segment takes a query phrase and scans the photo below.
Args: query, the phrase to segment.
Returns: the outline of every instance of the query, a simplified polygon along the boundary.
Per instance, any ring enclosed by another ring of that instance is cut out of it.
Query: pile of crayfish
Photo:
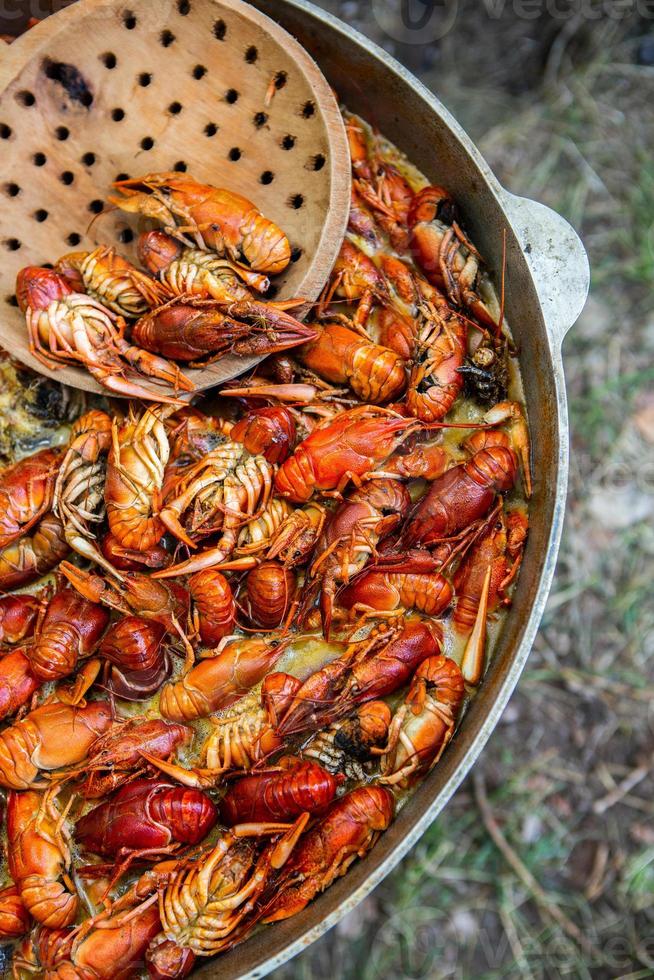
[[[293,351],[279,347],[245,379],[226,384],[201,404],[180,405],[174,396],[155,402],[99,402],[74,420],[65,445],[48,445],[0,470],[0,785],[6,792],[6,885],[0,892],[0,941],[13,942],[14,975],[87,980],[144,975],[160,980],[185,977],[200,958],[228,950],[259,926],[297,914],[373,847],[409,794],[439,762],[483,676],[519,570],[528,530],[527,503],[532,489],[528,432],[510,335],[477,253],[446,190],[430,185],[360,120],[346,113],[354,179],[350,225],[332,276]],[[211,356],[228,316],[280,317],[273,330],[295,330],[276,307],[265,314],[235,293],[257,278],[258,218],[236,243],[177,195],[190,193],[188,180],[153,175],[121,186],[122,205],[161,220],[164,229],[144,233],[138,248],[152,277],[139,279],[111,252],[63,258],[55,270],[24,270],[18,290],[35,340],[51,330],[59,352],[84,351],[114,390],[135,395],[119,366],[153,367],[132,345],[164,359],[191,347]],[[196,222],[203,247],[180,243],[176,222],[183,213],[186,235]],[[137,317],[129,342],[116,322],[128,309]],[[273,235],[264,252],[271,262],[282,245]],[[234,289],[228,314],[215,293]]]
[[[193,392],[195,385],[179,366],[202,367],[231,354],[242,357],[264,356],[284,351],[315,339],[317,333],[287,311],[303,304],[301,299],[273,302],[263,296],[271,289],[271,277],[284,271],[293,258],[287,235],[249,200],[233,192],[201,183],[183,172],[163,172],[115,182],[116,197],[109,198],[113,206],[157,220],[164,230],[141,234],[137,248],[144,272],[108,245],[62,255],[53,266],[27,266],[18,272],[15,297],[25,317],[30,350],[36,359],[53,370],[66,363],[84,366],[95,379],[113,394],[184,406],[180,393]]]

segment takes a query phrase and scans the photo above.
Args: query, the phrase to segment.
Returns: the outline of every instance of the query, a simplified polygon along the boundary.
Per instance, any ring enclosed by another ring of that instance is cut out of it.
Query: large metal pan
[[[569,449],[566,398],[561,353],[562,339],[581,313],[589,287],[589,262],[579,238],[565,220],[544,205],[510,194],[499,183],[468,136],[433,94],[389,55],[353,29],[304,0],[253,0],[255,6],[279,22],[307,48],[349,108],[369,119],[407,154],[428,178],[448,188],[462,208],[465,225],[497,279],[501,269],[503,228],[507,231],[506,314],[518,345],[533,445],[534,491],[530,514],[530,532],[512,608],[485,679],[447,752],[370,854],[299,915],[262,932],[232,952],[199,968],[202,975],[226,979],[263,976],[308,946],[362,900],[390,872],[436,818],[468,772],[498,722],[530,652],[551,585],[561,533],[566,493]]]
[[[561,355],[562,339],[582,311],[589,285],[588,259],[576,234],[562,218],[541,204],[512,195],[502,188],[475,147],[441,103],[394,59],[348,26],[304,0],[253,0],[253,4],[296,36],[311,53],[347,105],[373,122],[431,179],[449,188],[461,206],[466,226],[496,277],[501,267],[503,229],[507,232],[506,313],[518,345],[533,444],[534,484],[529,537],[513,605],[482,686],[440,764],[424,782],[370,854],[299,915],[260,932],[230,953],[202,964],[195,975],[225,979],[261,977],[308,946],[362,900],[390,872],[436,818],[472,766],[499,719],[527,660],[551,585],[560,538],[566,494],[568,459],[567,409]]]

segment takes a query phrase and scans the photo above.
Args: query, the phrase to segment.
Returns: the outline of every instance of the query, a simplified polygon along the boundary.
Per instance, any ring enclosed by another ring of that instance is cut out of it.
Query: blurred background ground
[[[572,434],[572,464],[567,519],[556,579],[540,633],[520,686],[480,761],[441,817],[391,877],[334,930],[274,976],[276,980],[428,978],[641,978],[654,976],[654,783],[652,776],[654,661],[654,314],[651,301],[654,259],[654,11],[628,3],[510,3],[470,0],[431,3],[412,0],[408,15],[427,17],[424,31],[409,32],[409,42],[442,33],[428,43],[406,43],[397,0],[316,0],[395,54],[439,96],[477,143],[506,187],[544,202],[564,213],[583,236],[591,261],[594,282],[586,310],[564,345]],[[534,20],[519,15],[542,10]]]

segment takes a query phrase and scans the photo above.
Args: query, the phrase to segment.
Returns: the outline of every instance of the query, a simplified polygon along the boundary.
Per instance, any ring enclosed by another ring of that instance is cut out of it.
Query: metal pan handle
[[[590,282],[590,269],[587,255],[579,236],[565,219],[548,207],[533,200],[517,196],[503,189],[504,205],[520,243],[535,282],[548,332],[554,347],[560,348],[565,335],[581,314],[587,298]]]

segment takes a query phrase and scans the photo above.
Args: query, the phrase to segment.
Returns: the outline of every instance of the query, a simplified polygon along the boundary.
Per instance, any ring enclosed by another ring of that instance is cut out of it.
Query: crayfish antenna
[[[484,664],[486,636],[486,624],[488,608],[488,603],[492,566],[489,565],[486,573],[474,626],[466,644],[461,664],[461,671],[466,681],[472,685],[477,685],[481,679]]]

